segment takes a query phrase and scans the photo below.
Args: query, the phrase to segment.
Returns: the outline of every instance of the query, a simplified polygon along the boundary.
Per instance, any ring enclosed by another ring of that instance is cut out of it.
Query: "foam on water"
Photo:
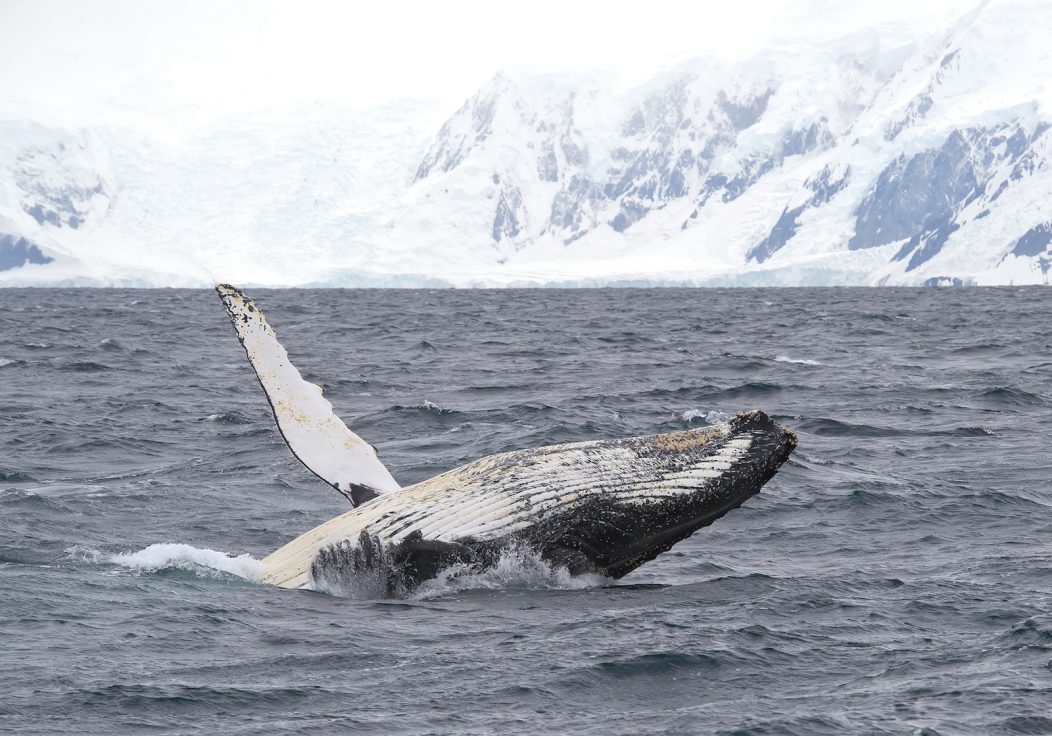
[[[139,551],[100,556],[100,561],[118,565],[140,572],[152,572],[165,569],[179,569],[188,570],[204,576],[215,576],[216,572],[232,574],[250,580],[258,580],[265,571],[264,564],[246,553],[235,557],[219,551],[178,543],[159,543],[150,545]]]

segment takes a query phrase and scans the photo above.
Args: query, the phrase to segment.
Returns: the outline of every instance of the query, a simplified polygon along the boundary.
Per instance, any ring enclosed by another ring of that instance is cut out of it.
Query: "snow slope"
[[[0,126],[0,284],[204,285],[216,280],[269,285],[387,285],[462,286],[645,284],[760,285],[1046,283],[1052,256],[1052,53],[1044,38],[1052,23],[1052,5],[1036,0],[997,0],[978,4],[936,35],[908,37],[900,27],[856,32],[818,48],[786,42],[744,62],[701,60],[670,70],[626,93],[601,74],[498,75],[442,124],[431,106],[406,103],[365,111],[322,105],[214,120],[160,134],[146,126],[94,126],[81,130],[55,129],[11,115]]]

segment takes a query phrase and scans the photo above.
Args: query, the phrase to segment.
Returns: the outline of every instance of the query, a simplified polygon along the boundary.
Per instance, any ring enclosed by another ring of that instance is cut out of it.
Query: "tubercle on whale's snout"
[[[769,432],[771,436],[779,439],[778,446],[781,450],[776,457],[772,457],[774,473],[785,462],[798,445],[798,437],[794,431],[781,425],[760,409],[737,414],[732,422],[740,427],[744,425],[751,425],[758,429]]]
[[[767,414],[761,410],[753,410],[751,411],[738,413],[735,417],[734,422],[743,424],[746,423],[754,423],[763,427],[767,427],[773,429],[778,428],[787,437],[792,449],[797,446],[798,440],[796,433],[792,430],[779,424]]]

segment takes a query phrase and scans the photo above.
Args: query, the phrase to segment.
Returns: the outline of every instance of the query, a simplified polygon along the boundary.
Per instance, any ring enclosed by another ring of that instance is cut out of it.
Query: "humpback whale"
[[[796,446],[796,436],[759,410],[740,414],[723,425],[630,438],[570,443],[491,455],[403,488],[379,459],[376,450],[339,420],[319,386],[303,380],[261,312],[245,294],[228,284],[215,286],[272,409],[280,432],[291,451],[308,469],[346,497],[354,508],[306,532],[263,559],[263,582],[294,589],[369,591],[370,596],[401,597],[455,564],[474,571],[492,566],[508,548],[530,549],[553,567],[565,567],[572,575],[595,574],[615,579],[622,577],[747,501],[771,479]]]

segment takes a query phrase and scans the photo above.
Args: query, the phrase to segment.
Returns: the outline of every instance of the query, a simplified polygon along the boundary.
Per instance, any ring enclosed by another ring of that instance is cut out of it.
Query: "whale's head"
[[[726,424],[709,428],[667,433],[610,442],[611,449],[629,449],[638,459],[626,474],[615,474],[606,481],[606,491],[567,511],[559,525],[558,539],[547,541],[547,557],[574,572],[592,572],[619,578],[741,505],[772,478],[797,445],[797,436],[759,410],[740,414]]]

